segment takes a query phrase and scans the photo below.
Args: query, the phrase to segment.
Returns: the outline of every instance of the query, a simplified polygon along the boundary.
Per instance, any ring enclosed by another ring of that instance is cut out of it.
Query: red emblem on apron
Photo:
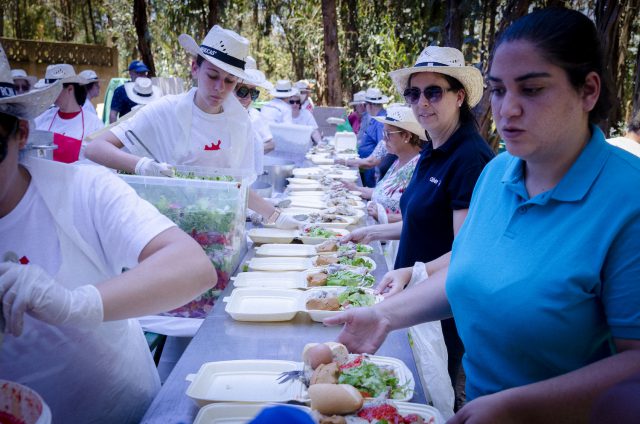
[[[220,150],[221,140],[219,140],[218,139],[217,144],[213,142],[212,141],[210,145],[205,145],[204,148],[205,151],[211,151]]]
[[[82,128],[82,134],[80,139],[76,139],[65,135],[54,132],[53,142],[59,147],[53,152],[53,160],[66,163],[71,163],[76,162],[79,158],[79,154],[84,134],[84,114],[81,108]],[[58,113],[56,113],[53,118],[48,129],[50,131],[54,121],[58,115]]]

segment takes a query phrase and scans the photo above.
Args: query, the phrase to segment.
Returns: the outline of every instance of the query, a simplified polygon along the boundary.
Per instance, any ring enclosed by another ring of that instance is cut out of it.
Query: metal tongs
[[[286,371],[281,373],[277,378],[278,384],[283,384],[291,380],[297,379],[301,380],[304,384],[308,386],[309,382],[305,375],[304,370],[294,370],[290,371]]]
[[[125,130],[125,135],[129,141],[132,145],[137,145],[141,146],[154,161],[160,163],[160,162],[146,146],[135,133],[131,130],[127,130],[126,132]]]

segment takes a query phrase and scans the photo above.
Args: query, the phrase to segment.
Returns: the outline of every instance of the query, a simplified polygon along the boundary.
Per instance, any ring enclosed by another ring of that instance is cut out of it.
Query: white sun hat
[[[151,79],[144,77],[139,77],[133,82],[128,82],[124,85],[126,93],[130,100],[138,104],[147,104],[156,100],[162,96],[160,88],[153,85]]]
[[[301,93],[303,91],[312,92],[311,86],[308,80],[298,80],[294,85],[294,87],[298,89]]]
[[[59,81],[63,83],[76,83],[81,85],[85,85],[91,82],[84,78],[79,75],[77,75],[73,66],[69,64],[54,64],[48,66],[45,73],[44,84],[48,85]]]
[[[193,55],[202,57],[209,62],[225,71],[242,79],[248,79],[248,75],[245,73],[246,63],[246,58],[249,54],[249,41],[233,31],[225,29],[215,24],[211,29],[206,36],[202,43],[199,46],[192,37],[186,34],[181,34],[178,39],[179,42],[183,48]]]
[[[354,92],[353,101],[349,102],[349,105],[365,104],[365,91],[360,91],[355,93]]]
[[[0,112],[23,119],[28,120],[32,119],[39,115],[51,106],[59,95],[62,89],[62,84],[52,84],[43,89],[35,89],[23,94],[16,94],[14,86],[9,63],[4,50],[0,44]]]
[[[482,97],[483,91],[483,80],[481,72],[475,66],[465,66],[464,61],[464,57],[461,51],[455,48],[434,46],[428,46],[420,54],[413,67],[404,68],[390,72],[389,75],[392,79],[398,92],[403,95],[405,89],[408,88],[408,80],[411,74],[426,72],[432,72],[451,76],[459,81],[463,86],[466,92],[469,106],[473,107],[479,102]]]
[[[245,72],[249,78],[247,78],[243,81],[248,85],[251,85],[263,88],[270,91],[274,89],[273,84],[267,80],[264,73],[257,69],[257,64],[254,58],[248,55],[246,58]]]
[[[31,76],[27,74],[25,70],[21,69],[12,69],[11,72],[11,76],[14,81],[19,79],[23,79],[28,81],[30,86],[33,88],[34,84],[37,82],[38,78],[35,76]]]
[[[427,139],[425,130],[417,121],[411,107],[405,105],[396,104],[389,106],[386,110],[387,116],[373,117],[376,121],[403,129],[417,135],[422,140],[426,141]]]
[[[380,104],[385,104],[389,102],[389,96],[383,95],[380,89],[373,87],[375,88],[368,88],[365,93],[365,97],[364,101],[367,103]]]
[[[298,89],[293,87],[290,80],[278,80],[275,85],[274,89],[270,93],[273,97],[280,98],[284,98],[289,97],[300,94]]]
[[[94,70],[88,69],[89,70],[84,70],[79,73],[79,77],[80,76],[86,79],[89,83],[98,81],[100,80],[97,74]]]

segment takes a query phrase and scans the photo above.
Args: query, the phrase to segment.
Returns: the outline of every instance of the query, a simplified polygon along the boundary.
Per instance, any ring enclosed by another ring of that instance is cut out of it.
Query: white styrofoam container
[[[333,142],[336,152],[341,152],[347,150],[357,150],[357,137],[355,133],[347,131],[336,132]]]
[[[307,283],[306,279],[307,273],[295,271],[274,273],[272,272],[259,272],[243,272],[232,278],[235,287],[256,287],[292,289],[307,289]]]
[[[289,271],[303,271],[314,267],[313,259],[305,257],[253,257],[248,263],[249,269],[256,271],[278,272]]]
[[[193,424],[244,424],[250,421],[254,418],[265,408],[277,405],[272,403],[213,403],[205,406],[200,409]],[[300,409],[311,416],[311,410],[309,407],[297,405],[287,405],[288,407]]]
[[[265,244],[256,248],[256,255],[260,256],[275,257],[307,257],[314,256],[318,254],[315,246],[309,245],[281,244]]]
[[[246,233],[252,241],[259,244],[264,243],[291,243],[298,235],[298,230],[288,230],[272,228],[253,228]]]
[[[310,244],[314,245],[316,244],[320,244],[330,239],[327,238],[319,237],[314,237],[306,236],[303,229],[300,234],[302,234],[298,238],[305,244]],[[318,226],[332,232],[335,234],[335,238],[339,238],[344,236],[350,233],[350,231],[343,228],[329,228],[323,224]]]

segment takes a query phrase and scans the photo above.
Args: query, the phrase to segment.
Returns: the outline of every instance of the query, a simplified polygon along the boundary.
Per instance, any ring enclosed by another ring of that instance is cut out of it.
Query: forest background
[[[606,62],[612,77],[616,100],[607,120],[600,125],[610,134],[620,134],[627,120],[640,110],[640,0],[515,1],[407,0],[306,0],[2,0],[0,11],[0,36],[22,39],[84,43],[118,47],[120,68],[133,59],[142,59],[156,76],[178,76],[189,81],[188,57],[177,41],[179,33],[188,33],[200,42],[214,23],[232,29],[251,40],[251,55],[256,58],[259,67],[273,81],[284,78],[293,80],[310,79],[315,81],[314,99],[318,105],[345,105],[355,92],[375,85],[399,101],[400,97],[393,88],[387,72],[411,65],[424,47],[432,44],[455,47],[463,51],[466,61],[486,72],[495,39],[512,21],[536,8],[555,6],[565,6],[583,12],[595,22],[603,40]],[[488,93],[474,110],[484,135],[495,141],[496,135],[491,121]]]

